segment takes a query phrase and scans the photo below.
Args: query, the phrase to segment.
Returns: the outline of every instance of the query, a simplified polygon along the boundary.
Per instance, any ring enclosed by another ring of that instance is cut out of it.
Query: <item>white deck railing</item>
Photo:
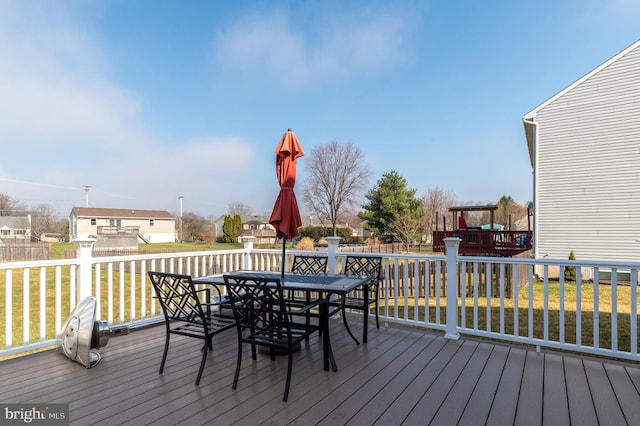
[[[450,239],[446,256],[436,255],[366,254],[383,258],[384,280],[380,292],[381,321],[386,324],[398,324],[443,331],[447,338],[455,339],[462,334],[498,339],[505,341],[640,361],[638,353],[637,290],[639,263],[633,263],[457,256],[457,239]],[[150,255],[92,257],[90,245],[79,244],[77,259],[31,262],[0,263],[0,313],[0,357],[56,345],[58,332],[72,309],[82,298],[92,294],[98,301],[98,318],[108,321],[111,327],[124,326],[134,328],[163,320],[146,273],[151,270],[174,272],[199,276],[241,269],[280,270],[282,257],[281,250],[253,249],[252,238],[247,237],[244,249],[221,251],[206,251]],[[342,257],[352,253],[340,253],[335,239],[328,247],[330,273],[339,271]],[[576,281],[564,282],[564,270],[569,267],[576,267]],[[305,251],[287,249],[288,257]],[[605,284],[601,283],[604,270],[609,278]]]

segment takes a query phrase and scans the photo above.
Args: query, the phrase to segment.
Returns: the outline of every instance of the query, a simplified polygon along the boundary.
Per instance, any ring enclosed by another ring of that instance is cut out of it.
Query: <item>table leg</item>
[[[363,343],[367,343],[368,332],[368,328],[369,306],[369,290],[367,286],[365,286],[364,289],[364,307],[363,316],[364,314],[363,325],[364,328],[363,333]]]
[[[320,317],[321,327],[323,335],[323,352],[324,370],[329,371],[329,365],[331,365],[332,371],[337,372],[338,370],[336,362],[333,353],[330,341],[329,328],[329,297],[320,305]]]

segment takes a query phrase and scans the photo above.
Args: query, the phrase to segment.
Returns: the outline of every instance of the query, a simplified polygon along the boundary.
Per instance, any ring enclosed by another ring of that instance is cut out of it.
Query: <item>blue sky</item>
[[[251,207],[254,214],[269,214],[278,191],[273,150],[286,128],[293,128],[305,150],[334,139],[359,146],[372,173],[369,188],[387,171],[397,170],[420,197],[434,186],[452,192],[461,203],[495,202],[504,194],[523,204],[532,199],[532,177],[521,116],[639,39],[640,4],[637,0],[458,1],[235,1],[231,2],[142,0],[78,1],[0,0],[0,191],[29,205],[50,204],[65,218],[73,206],[85,206],[84,185],[90,185],[89,206],[179,211],[178,196],[183,195],[183,210],[206,216],[226,214],[229,203],[241,202]],[[304,156],[298,166],[297,194],[304,185]]]

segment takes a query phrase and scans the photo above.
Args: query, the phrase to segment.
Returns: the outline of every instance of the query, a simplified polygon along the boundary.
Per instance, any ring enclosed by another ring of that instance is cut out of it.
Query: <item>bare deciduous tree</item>
[[[427,241],[430,241],[432,235],[437,226],[436,217],[440,218],[447,214],[449,207],[450,207],[456,204],[456,197],[452,191],[446,191],[439,187],[434,187],[428,189],[426,194],[422,198],[422,205],[426,213],[423,220],[423,228]]]
[[[233,202],[228,205],[227,214],[233,216],[235,215],[246,216],[252,215],[252,208],[248,205],[241,202]]]
[[[0,216],[18,216],[27,214],[27,206],[23,203],[19,201],[14,199],[10,195],[0,193]]]
[[[56,212],[52,205],[45,204],[39,204],[32,207],[31,212],[31,232],[33,236],[40,238],[42,233],[49,232],[57,232],[59,229],[59,224],[56,220]]]
[[[511,196],[503,195],[497,203],[498,209],[495,213],[494,221],[497,224],[503,225],[506,229],[526,229],[527,207],[517,203]],[[488,212],[483,215],[483,221],[488,224],[489,221]]]
[[[364,156],[361,150],[350,142],[342,144],[335,140],[331,140],[328,144],[313,147],[305,163],[305,168],[308,174],[305,186],[303,190],[303,198],[308,209],[321,220],[331,224],[334,236],[336,235],[336,224],[341,218],[341,214],[346,213],[358,205],[371,173],[368,168],[363,162]]]

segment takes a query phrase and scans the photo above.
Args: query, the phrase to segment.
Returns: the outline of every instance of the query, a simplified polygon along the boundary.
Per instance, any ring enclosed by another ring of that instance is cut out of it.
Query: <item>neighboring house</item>
[[[640,40],[523,116],[523,122],[533,170],[534,216],[534,256],[567,259],[573,249],[577,260],[603,260],[640,261]]]
[[[255,244],[272,244],[276,242],[276,232],[274,227],[269,222],[270,216],[260,216],[250,215],[248,216],[241,216],[242,228],[242,236],[252,236],[256,237]],[[215,222],[216,237],[222,237],[223,233],[224,217],[228,215],[221,215]]]
[[[28,214],[27,216],[0,216],[0,239],[5,243],[11,241],[30,242],[31,238],[31,218]]]
[[[176,242],[176,218],[166,211],[104,208],[93,208],[73,207],[69,219],[69,232],[71,240],[84,239],[91,237],[107,240],[120,238],[125,239],[133,237],[135,242],[155,243],[170,242]]]

